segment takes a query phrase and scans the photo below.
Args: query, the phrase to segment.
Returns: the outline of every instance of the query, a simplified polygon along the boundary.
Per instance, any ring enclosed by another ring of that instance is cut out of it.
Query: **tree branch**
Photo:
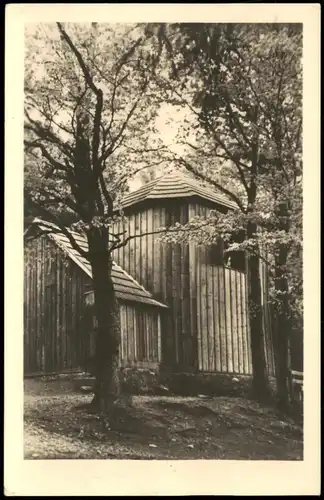
[[[182,157],[178,157],[178,161],[189,171],[191,172],[195,175],[202,180],[207,182],[211,184],[221,191],[224,194],[234,201],[243,213],[246,213],[246,210],[244,206],[241,202],[239,198],[233,193],[214,180],[201,173],[186,160]]]
[[[55,169],[66,172],[68,171],[68,166],[64,165],[53,158],[52,156],[47,150],[43,144],[37,141],[32,141],[24,140],[24,145],[28,147],[29,148],[38,148],[41,150],[42,156],[48,160],[53,167]]]
[[[25,193],[25,197],[26,197],[30,205],[36,209],[40,215],[44,217],[47,221],[52,223],[57,226],[57,231],[57,234],[61,233],[67,237],[73,249],[80,253],[83,257],[88,258],[88,252],[86,252],[81,248],[73,237],[71,233],[61,222],[59,218],[52,213],[45,209],[42,205],[38,203],[29,195]],[[54,227],[54,231],[56,231]]]

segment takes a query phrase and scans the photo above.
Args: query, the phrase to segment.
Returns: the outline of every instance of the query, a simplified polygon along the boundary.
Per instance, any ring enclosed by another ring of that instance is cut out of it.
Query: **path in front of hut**
[[[77,392],[72,380],[51,379],[29,379],[25,381],[24,422],[24,459],[189,459],[209,459],[246,460],[250,459],[273,460],[303,460],[303,442],[301,426],[290,420],[279,419],[271,408],[264,408],[256,403],[246,399],[233,397],[224,397],[210,398],[206,397],[154,396],[134,396],[132,407],[127,408],[119,415],[118,422],[112,423],[95,414],[90,414],[80,406],[91,401],[91,396]]]

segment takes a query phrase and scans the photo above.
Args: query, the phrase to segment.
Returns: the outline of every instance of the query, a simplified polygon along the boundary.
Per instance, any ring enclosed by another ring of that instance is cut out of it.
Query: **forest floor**
[[[25,384],[24,417],[24,459],[188,459],[265,460],[303,460],[303,435],[302,426],[291,420],[279,418],[273,409],[263,407],[250,400],[233,397],[226,397],[134,396],[132,405],[119,414],[118,422],[109,423],[99,415],[89,413],[82,405],[91,401],[91,395],[77,392],[71,380],[55,379],[51,380],[35,379],[26,379]]]

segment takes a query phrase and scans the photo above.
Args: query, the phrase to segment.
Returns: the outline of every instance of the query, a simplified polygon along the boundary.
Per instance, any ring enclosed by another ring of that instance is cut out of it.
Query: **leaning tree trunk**
[[[120,386],[118,368],[120,341],[120,317],[119,308],[114,289],[111,275],[112,265],[112,259],[104,245],[96,244],[90,239],[89,244],[89,248],[93,279],[95,307],[95,311],[97,322],[96,355],[95,353],[95,373],[96,377],[94,398],[92,403],[95,408],[106,413],[112,411],[112,405],[119,399],[120,393]]]
[[[252,367],[253,371],[252,386],[253,394],[258,401],[265,401],[269,399],[271,394],[270,390],[266,364],[264,334],[262,317],[261,288],[259,261],[259,257],[250,253],[248,260],[248,286],[249,314],[251,338]],[[247,238],[254,238],[256,233],[257,228],[255,224],[249,222],[247,229]]]

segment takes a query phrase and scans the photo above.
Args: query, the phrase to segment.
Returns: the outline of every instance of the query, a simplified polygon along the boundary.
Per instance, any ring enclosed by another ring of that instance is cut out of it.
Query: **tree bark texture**
[[[95,372],[96,378],[93,405],[100,411],[108,413],[112,410],[112,405],[120,398],[120,387],[118,363],[119,363],[119,353],[121,333],[120,328],[120,315],[118,302],[115,293],[111,274],[112,266],[112,259],[108,251],[103,237],[99,233],[93,237],[88,237],[91,267],[92,267],[94,294],[95,298],[95,311],[97,322],[97,330],[95,364]]]
[[[289,302],[288,293],[289,291],[287,278],[285,274],[288,256],[288,249],[286,244],[280,243],[278,249],[278,253],[276,257],[275,287],[277,294],[275,330],[276,366],[277,401],[278,407],[282,410],[286,410],[290,407],[291,393],[291,381],[289,349],[289,345],[291,336],[291,323]],[[280,207],[278,215],[280,223],[280,229],[288,231],[287,205],[283,203]]]
[[[262,317],[263,313],[262,309],[261,294],[261,288],[259,262],[259,257],[250,253],[248,260],[248,288],[249,310],[251,341],[252,365],[253,369],[252,388],[255,398],[260,401],[268,400],[270,396],[270,390],[266,364],[264,333]],[[249,222],[247,229],[247,238],[253,238],[256,232],[257,228],[255,224]]]

